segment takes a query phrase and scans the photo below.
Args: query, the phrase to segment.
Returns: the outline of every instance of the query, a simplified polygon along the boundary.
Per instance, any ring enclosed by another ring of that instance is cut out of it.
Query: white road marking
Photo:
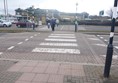
[[[33,35],[36,36],[37,36],[37,34]]]
[[[24,42],[20,42],[18,43],[19,45],[23,43]]]
[[[42,43],[39,45],[43,45],[52,46],[79,46],[75,43]]]
[[[25,41],[28,41],[30,39],[25,39]]]
[[[94,40],[100,40],[97,38],[89,38],[87,39]]]
[[[107,47],[107,45],[103,44],[93,44],[99,46]]]
[[[63,41],[72,42],[76,42],[76,40],[74,39],[44,39],[47,41]]]
[[[38,34],[40,34],[39,32]]]
[[[109,40],[104,39],[104,41],[108,42],[107,41]]]
[[[14,48],[16,46],[12,46],[7,49],[10,50]]]
[[[113,41],[114,43],[118,43],[118,41]]]
[[[64,26],[62,26],[60,30],[62,30]]]
[[[55,53],[65,53],[76,54],[80,54],[80,50],[76,49],[65,49],[53,48],[36,48],[31,51],[33,52],[42,52]]]
[[[118,59],[118,55],[113,55],[113,59]],[[100,56],[106,57],[106,55],[102,55]]]
[[[32,38],[33,38],[33,36],[29,37]]]
[[[103,39],[103,37],[99,37],[102,39]]]
[[[4,54],[2,53],[4,52],[0,52],[0,55]]]
[[[62,36],[63,35],[63,36],[65,35],[68,36],[66,35],[71,36],[76,36],[74,34],[50,34],[53,35],[58,35]]]
[[[117,49],[118,49],[118,46],[113,46]]]
[[[47,37],[58,38],[76,38],[73,36],[49,36]]]
[[[96,35],[99,37],[101,35]]]

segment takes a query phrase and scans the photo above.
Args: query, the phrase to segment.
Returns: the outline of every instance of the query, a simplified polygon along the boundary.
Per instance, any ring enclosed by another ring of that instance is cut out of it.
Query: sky
[[[77,10],[78,13],[84,12],[88,12],[91,15],[98,15],[99,13],[99,11],[104,10],[106,11],[113,7],[114,3],[114,0],[7,0],[8,4],[8,9],[10,14],[15,14],[15,11],[14,10],[18,8],[26,9],[27,8],[33,5],[35,8],[48,9],[55,9],[61,12],[74,13],[76,12],[76,3],[78,3]],[[0,0],[0,14],[4,14],[4,0]]]

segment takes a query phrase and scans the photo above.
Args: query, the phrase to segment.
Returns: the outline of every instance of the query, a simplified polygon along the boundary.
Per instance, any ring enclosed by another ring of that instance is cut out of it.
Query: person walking
[[[50,19],[48,17],[46,20],[47,27],[50,28]]]
[[[33,18],[32,23],[33,30],[35,30],[35,23]]]
[[[55,28],[56,20],[53,16],[52,19],[50,21],[51,27],[53,32],[54,30],[55,32]]]
[[[58,28],[59,22],[59,21],[60,20],[56,19],[56,24]]]

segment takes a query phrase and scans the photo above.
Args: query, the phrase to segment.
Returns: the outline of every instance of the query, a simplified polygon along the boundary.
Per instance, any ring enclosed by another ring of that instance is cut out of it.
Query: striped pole
[[[109,43],[107,47],[107,51],[105,64],[104,71],[104,77],[107,78],[109,77],[110,70],[112,62],[113,51],[113,47],[112,43],[113,45],[113,40],[115,27],[115,21],[117,17],[117,0],[114,0],[113,14],[112,17],[113,15],[112,19],[111,30],[110,34]]]

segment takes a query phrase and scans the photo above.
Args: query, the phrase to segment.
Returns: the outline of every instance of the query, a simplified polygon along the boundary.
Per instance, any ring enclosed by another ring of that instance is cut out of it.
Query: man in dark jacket
[[[53,17],[50,21],[51,27],[53,32],[55,29],[56,19]]]

